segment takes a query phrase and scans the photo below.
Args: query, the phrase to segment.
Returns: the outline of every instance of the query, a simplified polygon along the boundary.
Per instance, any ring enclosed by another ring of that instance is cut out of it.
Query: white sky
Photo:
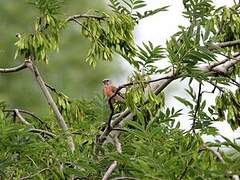
[[[177,32],[178,28],[178,25],[188,25],[188,21],[182,15],[183,7],[182,0],[146,0],[147,6],[145,10],[153,9],[167,5],[170,5],[169,10],[165,12],[161,12],[155,15],[145,19],[141,21],[136,29],[135,34],[137,42],[139,45],[143,42],[151,41],[154,45],[165,45],[166,40],[173,34]],[[168,97],[168,104],[172,106],[174,104],[177,110],[184,107],[172,97],[176,95],[187,97],[183,87],[188,83],[185,82],[181,83],[177,82],[167,88],[172,90]],[[219,130],[222,135],[227,137],[231,139],[239,137],[239,130],[233,132],[230,127],[230,125],[225,122],[219,122],[214,124]],[[217,7],[226,5],[227,6],[231,6],[234,2],[231,0],[214,0],[214,2]],[[181,127],[185,129],[190,127],[191,122],[189,121],[187,116],[183,116],[181,119]],[[208,104],[214,103],[215,96],[211,95],[204,95],[208,100]],[[213,137],[205,137],[206,140],[213,140]],[[222,138],[218,137],[216,138],[220,140]],[[186,113],[187,115],[187,111],[183,111]]]

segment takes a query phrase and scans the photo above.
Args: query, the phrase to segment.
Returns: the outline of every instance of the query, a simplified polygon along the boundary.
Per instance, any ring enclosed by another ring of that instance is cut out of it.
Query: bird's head
[[[111,84],[111,80],[107,79],[105,79],[102,81],[104,85],[110,85]]]

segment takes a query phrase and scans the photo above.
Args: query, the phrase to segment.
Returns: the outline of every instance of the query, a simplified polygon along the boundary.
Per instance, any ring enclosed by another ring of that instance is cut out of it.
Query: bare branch
[[[108,180],[114,170],[116,169],[117,165],[117,161],[113,161],[112,164],[111,164],[106,172],[103,177],[102,180]]]
[[[235,65],[236,64],[240,62],[240,53],[238,53],[232,57],[227,58],[217,63],[214,63],[210,65],[206,65],[201,67],[199,65],[199,69],[204,72],[211,72],[211,71],[216,73],[220,75],[226,75],[229,69]]]
[[[0,68],[0,73],[8,73],[17,72],[26,68],[27,68],[26,64],[24,63],[20,65],[15,67],[9,68]]]
[[[33,127],[33,125],[24,119],[20,113],[18,109],[14,109],[14,111],[16,115],[22,123],[28,126]]]
[[[225,163],[225,162],[221,154],[217,151],[212,148],[208,147],[207,145],[203,145],[203,149],[204,147],[203,151],[205,149],[212,153],[213,154],[219,159],[221,163]]]
[[[47,125],[47,123],[33,113],[29,111],[18,109],[19,112],[22,113],[29,115],[36,119],[41,123],[45,125],[48,129],[50,129]],[[10,112],[14,113],[15,111],[15,109],[4,109],[3,112]]]
[[[235,41],[231,41],[223,42],[215,45],[222,48],[227,47],[236,46],[234,45],[239,45],[240,44],[240,40],[233,40]]]
[[[117,165],[117,161],[113,161],[112,164],[111,164],[106,172],[103,177],[102,180],[108,180],[110,177],[113,171],[116,169]],[[118,138],[116,134],[113,138],[113,141],[118,152],[121,153],[122,153],[122,150],[121,143],[120,143]]]
[[[48,90],[39,72],[37,67],[35,66],[31,60],[28,60],[26,64],[27,66],[32,72],[37,82],[43,93],[46,98],[47,101],[49,105],[52,109],[56,117],[58,123],[61,128],[66,132],[68,131],[68,129],[67,125],[64,120],[64,119],[59,110],[51,95]],[[68,136],[68,143],[71,150],[73,153],[75,150],[75,146],[73,140],[74,139],[70,136]]]

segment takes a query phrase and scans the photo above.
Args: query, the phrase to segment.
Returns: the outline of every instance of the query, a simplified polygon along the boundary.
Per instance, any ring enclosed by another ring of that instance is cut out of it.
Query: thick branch
[[[232,40],[234,41],[229,41],[216,44],[211,44],[209,48],[208,49],[210,50],[214,50],[218,48],[233,47],[231,46],[239,45],[240,44],[240,40]],[[206,47],[205,45],[204,47]]]
[[[223,42],[215,45],[222,48],[227,47],[236,46],[234,45],[239,45],[240,44],[240,40],[233,40],[235,41],[231,41]]]
[[[56,117],[57,121],[59,125],[64,131],[68,131],[68,129],[67,125],[64,120],[63,117],[60,112],[52,97],[47,88],[44,81],[43,80],[37,68],[30,59],[27,63],[27,67],[31,70],[37,82],[43,93],[46,98],[47,101],[49,105],[52,109]],[[69,146],[72,152],[74,152],[75,148],[75,146],[73,140],[71,136],[68,136],[68,140]]]
[[[27,67],[25,63],[24,63],[20,65],[15,67],[9,68],[0,68],[0,73],[10,73],[19,71],[25,69]]]
[[[227,74],[228,70],[236,64],[240,62],[240,53],[237,53],[237,54],[233,56],[233,60],[231,57],[225,59],[221,61],[216,63],[216,62],[212,64],[208,65],[210,64],[199,65],[198,68],[198,69],[204,73],[205,72],[211,72],[216,73],[220,75],[224,75]]]

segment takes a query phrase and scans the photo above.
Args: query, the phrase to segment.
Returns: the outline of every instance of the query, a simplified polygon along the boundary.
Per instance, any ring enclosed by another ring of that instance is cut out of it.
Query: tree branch
[[[197,98],[197,102],[194,114],[192,128],[193,133],[196,134],[195,130],[196,124],[196,117],[200,106],[202,94],[201,91],[202,85],[200,81],[199,83],[198,94]]]
[[[59,96],[63,97],[67,97],[65,94],[59,91],[55,88],[49,84],[45,82],[45,86],[49,89],[54,93]],[[71,100],[67,100],[68,104],[69,103],[73,102]]]
[[[44,81],[43,80],[39,72],[37,67],[35,66],[31,60],[28,60],[26,64],[27,66],[32,72],[37,82],[45,97],[49,105],[52,109],[56,117],[58,123],[61,128],[66,132],[68,131],[68,129],[67,125],[64,120],[64,119],[59,110],[47,88]],[[73,139],[71,136],[68,136],[68,142],[71,152],[73,152],[75,151],[75,147]]]
[[[8,73],[17,72],[26,68],[27,68],[26,64],[24,63],[23,63],[20,65],[15,67],[9,68],[0,68],[0,73]]]
[[[14,112],[15,114],[19,119],[22,123],[28,126],[33,127],[33,125],[31,124],[23,118],[18,109],[14,109]]]
[[[102,180],[108,180],[115,169],[116,169],[117,165],[117,161],[116,160],[111,163],[113,164],[111,164],[106,172],[103,177]],[[119,153],[122,153],[122,149],[121,144],[119,141],[118,136],[117,138],[117,134],[113,137],[113,141],[116,148]]]
[[[45,130],[33,128],[34,129],[29,129],[30,132],[33,132],[42,133],[52,137],[56,137],[57,136],[53,133]]]
[[[107,17],[102,16],[92,15],[81,14],[83,15],[79,14],[81,15],[76,15],[70,16],[65,20],[66,22],[73,21],[75,20],[73,19],[79,19],[83,18],[88,19],[92,19],[103,20]]]
[[[182,180],[186,175],[189,168],[193,162],[194,160],[195,159],[191,158],[184,169],[182,173],[178,179],[178,180]]]
[[[230,47],[240,44],[240,40],[232,40],[234,41],[229,41],[215,44],[211,44],[210,43],[210,47],[207,49],[211,50],[209,51],[214,50],[218,48],[221,48]],[[207,47],[209,46],[209,45],[204,46]]]
[[[203,146],[203,149],[201,150],[207,150],[213,154],[215,156],[216,156],[219,161],[224,164],[225,162],[225,161],[220,153],[212,148],[207,146],[205,143]],[[237,180],[239,180],[239,176],[237,175],[232,175],[232,179]]]
[[[33,113],[29,111],[18,109],[19,112],[22,113],[29,115],[38,120],[40,123],[45,125],[47,129],[50,129],[45,121],[44,121]],[[15,109],[4,109],[3,112],[10,112],[15,113]]]

